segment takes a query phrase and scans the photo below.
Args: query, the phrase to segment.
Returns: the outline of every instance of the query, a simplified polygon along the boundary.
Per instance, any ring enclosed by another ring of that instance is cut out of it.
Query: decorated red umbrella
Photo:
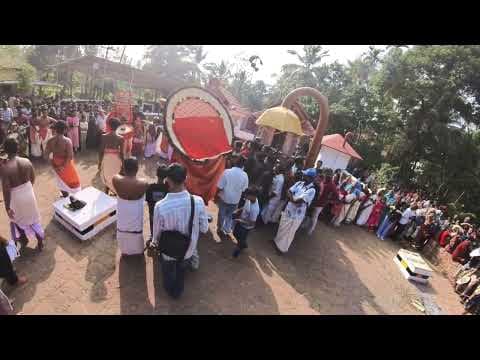
[[[202,196],[206,203],[215,195],[217,182],[225,167],[224,155],[232,151],[233,131],[233,125],[228,111],[215,95],[201,87],[188,87],[181,89],[170,95],[167,101],[165,111],[165,129],[170,143],[175,150],[171,160],[182,163],[188,168],[187,188],[193,193]]]

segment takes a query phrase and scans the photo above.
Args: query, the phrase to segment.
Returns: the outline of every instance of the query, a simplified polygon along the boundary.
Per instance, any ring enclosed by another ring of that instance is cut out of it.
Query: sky
[[[288,49],[300,51],[304,45],[204,45],[204,50],[208,53],[204,63],[211,62],[219,63],[222,59],[230,62],[240,57],[249,57],[253,55],[258,55],[261,59],[263,64],[253,76],[253,80],[262,80],[270,84],[274,83],[275,79],[272,74],[280,74],[280,69],[283,64],[296,62],[296,57],[287,53]],[[325,62],[329,63],[337,60],[345,65],[348,60],[353,60],[359,56],[368,49],[369,45],[326,45],[322,46],[329,51],[330,56],[325,58]],[[127,56],[134,58],[133,64],[142,59],[145,45],[127,45],[126,52]],[[385,47],[382,45],[374,45],[377,47]]]

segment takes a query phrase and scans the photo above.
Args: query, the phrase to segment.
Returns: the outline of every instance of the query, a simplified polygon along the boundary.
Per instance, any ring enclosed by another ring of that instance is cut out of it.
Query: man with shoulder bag
[[[203,200],[198,196],[190,194],[185,187],[185,182],[187,175],[186,168],[175,162],[168,167],[165,181],[168,185],[169,193],[160,201],[156,203],[154,210],[152,244],[148,247],[153,247],[160,257],[164,286],[168,294],[175,299],[180,297],[184,289],[184,278],[186,269],[197,270],[199,265],[199,259],[197,249],[197,245],[200,232],[205,234],[208,230],[208,217]]]

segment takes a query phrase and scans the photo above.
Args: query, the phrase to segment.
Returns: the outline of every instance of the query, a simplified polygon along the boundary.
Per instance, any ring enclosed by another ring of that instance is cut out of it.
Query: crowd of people
[[[83,144],[98,151],[100,176],[105,186],[105,192],[117,196],[117,242],[123,256],[140,255],[145,251],[143,205],[148,204],[150,231],[147,244],[150,253],[158,254],[161,258],[164,288],[171,297],[178,298],[183,292],[186,269],[197,270],[200,262],[197,246],[200,233],[207,233],[212,217],[207,211],[204,199],[190,194],[186,187],[187,169],[178,163],[159,165],[155,184],[138,177],[139,164],[138,157],[150,157],[159,153],[157,142],[162,130],[159,124],[146,122],[142,113],[135,108],[131,132],[117,131],[127,121],[111,111],[107,116],[104,111],[107,104],[79,104],[57,101],[46,101],[37,108],[29,107],[28,101],[13,100],[13,106],[8,99],[0,113],[4,151],[7,156],[1,171],[5,208],[11,223],[11,240],[0,238],[5,245],[0,247],[0,277],[4,277],[12,285],[25,282],[26,278],[17,276],[9,259],[8,247],[18,240],[24,247],[32,237],[37,238],[39,251],[44,247],[45,239],[34,192],[35,170],[29,159],[21,156],[22,144],[18,136],[8,136],[12,122],[29,127],[27,156],[48,158],[51,154],[51,164],[57,179],[58,187],[64,198],[81,190],[81,180],[76,170],[74,161],[75,153],[81,150]],[[429,241],[436,241],[452,255],[452,260],[461,263],[468,270],[472,269],[470,253],[476,248],[479,231],[469,218],[461,219],[447,217],[447,208],[432,201],[422,192],[397,188],[389,189],[377,188],[373,175],[363,172],[324,168],[321,159],[311,168],[306,168],[304,149],[300,146],[292,157],[272,147],[263,145],[256,139],[252,141],[235,141],[232,152],[226,157],[226,168],[219,180],[214,201],[218,205],[217,233],[222,240],[233,237],[236,243],[231,255],[236,259],[248,246],[248,236],[257,227],[278,223],[272,242],[277,253],[282,255],[287,253],[299,228],[307,236],[312,236],[320,219],[334,227],[354,225],[375,233],[380,240],[400,241],[420,252]],[[474,296],[476,290],[469,285],[464,296]],[[82,141],[81,124],[86,124],[86,138]],[[469,297],[466,301],[470,307],[472,302]]]

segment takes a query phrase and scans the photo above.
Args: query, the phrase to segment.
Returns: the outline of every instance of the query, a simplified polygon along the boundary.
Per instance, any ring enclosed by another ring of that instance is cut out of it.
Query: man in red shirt
[[[308,228],[308,234],[312,235],[317,223],[318,218],[322,211],[328,203],[338,198],[338,191],[336,186],[333,180],[333,173],[331,169],[327,169],[324,171],[325,177],[320,190],[320,195],[316,197],[312,204],[312,212],[310,216],[310,225]]]

